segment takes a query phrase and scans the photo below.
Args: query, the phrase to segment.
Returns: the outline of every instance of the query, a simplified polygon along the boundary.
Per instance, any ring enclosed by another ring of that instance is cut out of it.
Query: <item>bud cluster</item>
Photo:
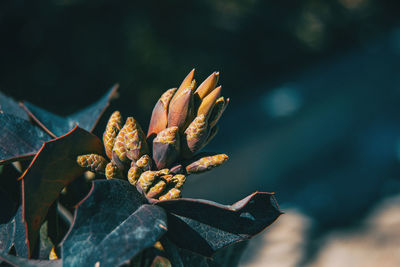
[[[221,86],[216,87],[219,76],[219,72],[214,72],[196,88],[196,82],[194,78],[194,69],[186,77],[178,88],[170,89],[164,92],[154,107],[147,134],[145,135],[139,123],[132,117],[127,118],[125,124],[122,124],[122,117],[119,111],[115,111],[111,116],[107,124],[103,137],[105,151],[109,161],[100,155],[92,154],[78,156],[77,163],[84,168],[105,175],[107,179],[127,179],[133,185],[139,187],[150,198],[165,200],[179,198],[181,194],[181,190],[189,174],[194,174],[203,172],[219,166],[228,159],[228,155],[222,154],[198,158],[196,154],[215,136],[218,130],[217,123],[228,104],[230,100],[221,96]]]

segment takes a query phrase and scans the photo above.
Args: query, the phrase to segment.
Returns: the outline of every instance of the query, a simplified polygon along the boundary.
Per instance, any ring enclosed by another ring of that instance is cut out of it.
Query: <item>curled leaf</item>
[[[272,193],[256,192],[239,201],[232,205],[222,205],[210,201],[191,199],[180,199],[160,201],[155,204],[168,211],[169,231],[167,237],[178,246],[200,254],[209,257],[219,249],[234,243],[248,239],[260,232],[275,221],[282,214]]]

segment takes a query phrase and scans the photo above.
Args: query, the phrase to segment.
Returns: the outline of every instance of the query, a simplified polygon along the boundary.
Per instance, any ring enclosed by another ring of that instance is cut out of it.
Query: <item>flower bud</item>
[[[109,162],[106,166],[105,173],[106,178],[109,179],[115,179],[120,178],[122,177],[121,172],[117,166],[113,162]]]
[[[176,188],[173,188],[171,189],[165,194],[159,197],[159,200],[167,200],[176,199],[180,197],[181,193],[181,191],[180,190]]]
[[[128,128],[133,122],[134,124],[134,120],[132,117],[128,117],[125,124],[119,132],[115,140],[115,142],[113,148],[113,153],[112,158],[115,163],[116,164],[121,168],[124,164],[128,162],[129,160],[126,155],[125,141],[124,140]]]
[[[171,182],[175,184],[174,188],[180,189],[182,188],[186,180],[186,176],[182,174],[177,174],[172,177]]]
[[[156,171],[157,175],[161,176],[169,174],[169,169],[165,168],[166,169],[163,169]]]
[[[219,72],[213,72],[207,79],[203,81],[203,83],[199,85],[194,94],[200,98],[200,99],[204,99],[210,92],[214,90],[218,81],[219,76]]]
[[[156,198],[161,195],[166,188],[167,186],[166,182],[162,180],[158,181],[153,187],[152,186],[147,194],[147,197],[152,198]]]
[[[139,178],[142,173],[142,171],[139,167],[134,164],[133,163],[130,169],[129,169],[127,177],[129,182],[133,185],[135,186]]]
[[[125,129],[124,142],[126,151],[126,155],[130,160],[134,161],[138,160],[141,156],[148,153],[148,148],[144,133],[143,132],[139,124],[136,120],[131,117],[129,118],[131,118],[126,124],[124,127]]]
[[[107,163],[106,159],[100,155],[94,154],[85,154],[87,155],[82,155],[77,157],[77,163],[82,167],[94,172],[104,174]]]
[[[219,98],[218,98],[211,113],[208,122],[209,120],[209,123],[210,127],[214,127],[217,123],[225,110],[229,103],[229,98],[225,100],[223,96]]]
[[[197,116],[202,115],[200,114],[205,114],[206,117],[209,118],[211,112],[216,102],[216,101],[220,96],[222,88],[221,86],[220,86],[216,88],[209,94],[203,99],[197,112]]]
[[[135,162],[136,166],[140,168],[143,171],[147,171],[151,170],[152,161],[148,154],[144,155]]]
[[[225,162],[227,161],[228,157],[226,154],[219,154],[217,155],[204,157],[192,163],[186,167],[187,174],[191,174],[204,172],[212,169],[221,165]]]
[[[177,89],[176,88],[172,88],[163,93],[159,100],[157,102],[153,110],[151,118],[147,135],[147,138],[150,139],[154,138],[159,132],[167,127],[168,123],[168,108],[170,101],[175,93]]]
[[[115,111],[110,117],[107,124],[106,129],[103,135],[103,141],[106,153],[106,154],[111,161],[112,157],[112,151],[116,137],[122,126],[122,117],[119,111]]]
[[[194,79],[192,82],[186,89],[176,92],[170,103],[168,113],[168,127],[173,127],[175,126],[179,128],[182,133],[187,125],[194,114],[193,109],[193,90],[196,84]]]
[[[192,84],[194,75],[195,69],[192,69],[191,71],[185,78],[182,82],[178,89],[176,93],[177,93],[181,94],[180,93],[187,88]]]
[[[167,167],[171,164],[176,161],[179,155],[180,151],[180,140],[179,136],[178,127],[170,127],[160,131],[153,141],[153,158],[157,167],[157,169],[161,169]]]
[[[141,187],[143,191],[144,192],[146,193],[149,189],[158,176],[157,172],[153,171],[146,171],[141,174],[138,180],[137,185]]]
[[[192,155],[203,147],[203,145],[207,139],[209,130],[207,121],[205,115],[201,114],[201,115],[197,116],[193,121],[188,127],[185,132],[182,153],[185,158],[190,158]]]

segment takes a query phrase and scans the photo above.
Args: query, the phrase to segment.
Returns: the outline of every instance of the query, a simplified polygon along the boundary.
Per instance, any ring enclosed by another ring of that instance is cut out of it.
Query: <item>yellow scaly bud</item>
[[[126,155],[130,160],[134,161],[138,160],[141,156],[148,153],[148,148],[145,136],[139,124],[136,120],[132,118],[132,119],[128,121],[124,127],[125,129],[124,142],[126,151]]]
[[[122,117],[119,111],[115,111],[110,117],[107,124],[106,129],[103,135],[103,141],[106,153],[109,159],[112,159],[112,151],[116,137],[118,133],[121,129],[122,119]]]
[[[190,158],[192,155],[203,147],[203,145],[207,139],[209,131],[207,120],[206,119],[206,115],[202,114],[197,116],[193,121],[188,127],[185,132],[182,153],[185,158]]]
[[[159,197],[159,200],[167,200],[176,199],[180,197],[181,196],[181,192],[180,190],[176,188],[173,188],[171,189],[165,194]]]
[[[204,157],[192,163],[186,167],[187,174],[191,174],[204,172],[212,169],[221,165],[227,161],[228,157],[226,154],[219,154],[217,155]]]
[[[158,176],[158,173],[155,171],[146,171],[141,174],[137,183],[142,189],[146,194],[147,192],[151,186]]]
[[[158,182],[153,186],[152,186],[147,194],[147,197],[152,198],[156,198],[161,195],[166,188],[167,185],[165,181],[161,180]]]
[[[111,162],[106,165],[105,174],[105,175],[107,179],[117,179],[121,178],[121,172],[116,165],[112,162]]]
[[[129,169],[127,177],[129,182],[133,185],[135,186],[139,178],[142,173],[142,170],[137,166],[133,164],[132,165],[130,169]]]
[[[105,173],[105,168],[107,164],[107,160],[103,157],[101,155],[93,154],[87,154],[85,155],[81,155],[77,157],[77,162],[80,166],[89,170],[95,172],[103,174]]]

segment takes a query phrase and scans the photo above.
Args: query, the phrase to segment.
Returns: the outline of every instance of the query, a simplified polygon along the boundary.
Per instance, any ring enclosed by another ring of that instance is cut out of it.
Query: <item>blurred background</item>
[[[99,136],[111,111],[118,109],[126,116],[134,116],[146,128],[155,102],[164,90],[177,86],[192,68],[196,68],[196,80],[201,81],[216,70],[221,72],[220,82],[223,86],[223,95],[231,98],[231,103],[221,119],[220,132],[206,150],[227,153],[231,158],[224,166],[208,174],[190,177],[184,192],[185,197],[205,198],[229,204],[254,191],[274,191],[285,213],[274,225],[251,242],[241,262],[242,266],[400,266],[400,2],[392,0],[303,0],[299,1],[223,0],[171,1],[73,0],[31,1],[0,1],[0,90],[19,100],[27,100],[60,115],[69,114],[97,100],[116,82],[120,83],[119,98],[113,102],[96,131]]]

